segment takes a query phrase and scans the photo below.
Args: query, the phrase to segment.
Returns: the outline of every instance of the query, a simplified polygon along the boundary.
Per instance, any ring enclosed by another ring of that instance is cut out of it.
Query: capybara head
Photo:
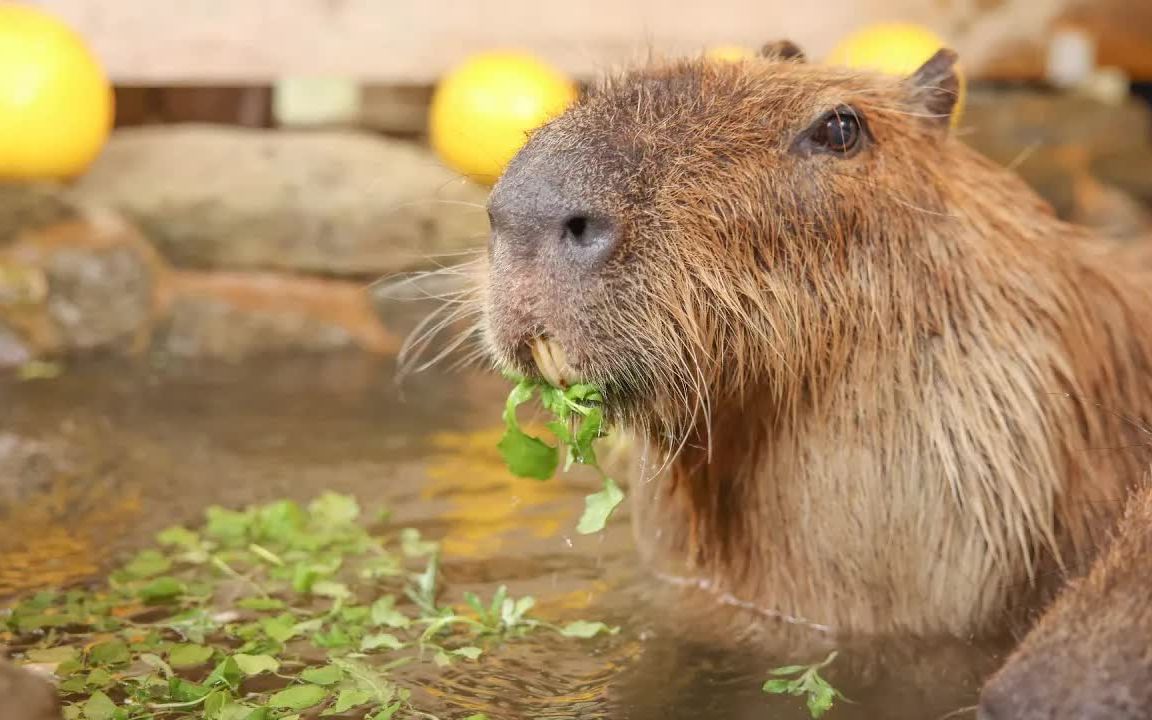
[[[584,380],[602,385],[610,408],[625,420],[646,424],[660,438],[685,432],[708,402],[734,404],[747,392],[794,394],[830,375],[829,348],[851,348],[854,334],[868,332],[869,318],[903,312],[898,305],[915,304],[914,290],[887,292],[924,239],[923,225],[943,215],[943,175],[949,172],[949,118],[958,92],[953,53],[943,49],[912,76],[902,79],[807,63],[791,43],[767,45],[760,58],[735,63],[701,59],[659,63],[601,82],[564,114],[535,132],[493,189],[489,205],[492,227],[488,281],[484,290],[489,350],[503,367],[562,383]]]

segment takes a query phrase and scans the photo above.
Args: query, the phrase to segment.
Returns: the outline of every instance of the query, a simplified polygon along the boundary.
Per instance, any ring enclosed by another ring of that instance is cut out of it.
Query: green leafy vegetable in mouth
[[[606,474],[600,466],[594,448],[595,442],[605,434],[601,391],[592,384],[576,384],[565,390],[525,378],[510,377],[516,384],[509,394],[503,414],[505,430],[498,446],[508,468],[515,475],[544,481],[553,477],[563,456],[565,470],[575,463],[593,467],[602,477],[602,489],[586,497],[586,508],[576,528],[580,534],[592,534],[602,530],[615,509],[623,501],[623,493],[615,481]],[[517,408],[532,399],[538,392],[541,405],[554,417],[546,425],[558,443],[553,445],[540,438],[524,432],[517,419]]]

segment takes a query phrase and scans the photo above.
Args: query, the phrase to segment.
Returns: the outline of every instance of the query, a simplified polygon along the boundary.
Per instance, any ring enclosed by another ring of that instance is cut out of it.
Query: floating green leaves
[[[432,718],[412,706],[411,694],[391,671],[414,662],[438,666],[480,661],[500,642],[542,629],[577,639],[615,633],[617,629],[582,620],[560,628],[530,615],[535,603],[532,597],[512,598],[502,585],[488,600],[465,592],[465,608],[445,603],[438,546],[410,528],[379,538],[361,525],[361,511],[354,498],[328,493],[303,506],[287,500],[241,509],[209,508],[200,529],[171,528],[159,534],[156,547],[141,551],[110,575],[106,589],[37,592],[0,615],[0,625],[17,661],[53,666],[68,720],[292,720],[302,717]]]
[[[832,707],[836,699],[848,701],[843,695],[820,676],[819,671],[832,663],[838,654],[834,651],[822,662],[810,665],[796,665],[780,667],[769,671],[773,678],[764,683],[762,690],[767,693],[797,696],[806,696],[806,706],[812,718],[820,718]]]
[[[604,473],[597,460],[593,444],[604,434],[602,402],[604,397],[594,385],[578,384],[566,389],[557,388],[522,378],[511,378],[518,381],[508,396],[503,414],[505,430],[498,446],[508,468],[514,475],[541,480],[550,479],[556,472],[562,454],[565,470],[575,463],[593,467],[603,477],[604,489],[587,497],[585,511],[578,524],[577,531],[582,534],[596,533],[604,528],[610,516],[623,499],[623,493],[615,482]],[[554,417],[546,425],[558,442],[555,446],[523,431],[517,419],[517,408],[532,399],[538,391],[542,406]]]

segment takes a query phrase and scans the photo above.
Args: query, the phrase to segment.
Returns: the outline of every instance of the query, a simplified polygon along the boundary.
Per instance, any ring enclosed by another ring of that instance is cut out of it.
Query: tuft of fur
[[[1152,487],[1144,488],[1133,498],[1114,541],[1086,577],[1072,583],[1027,636],[1002,669],[991,680],[982,693],[980,717],[991,720],[1141,720],[1148,717],[1152,703],[1152,605],[1149,601],[1148,581],[1152,574]]]
[[[906,81],[771,54],[735,64],[699,60],[660,62],[604,80],[569,111],[534,134],[496,187],[491,202],[544,185],[617,222],[620,247],[595,273],[543,261],[534,249],[510,249],[495,232],[480,293],[486,346],[499,364],[531,373],[522,347],[541,334],[560,344],[579,375],[604,386],[614,417],[648,438],[647,465],[632,485],[637,538],[647,559],[663,572],[695,577],[764,608],[850,632],[984,633],[1000,629],[1013,614],[1034,606],[1062,573],[1075,570],[1092,556],[1148,460],[1134,440],[1152,410],[1152,274],[1116,261],[1107,244],[1061,221],[1018,177],[978,155],[947,132],[947,72],[938,65]],[[794,152],[796,139],[823,114],[844,104],[855,108],[868,125],[868,141],[851,157]]]

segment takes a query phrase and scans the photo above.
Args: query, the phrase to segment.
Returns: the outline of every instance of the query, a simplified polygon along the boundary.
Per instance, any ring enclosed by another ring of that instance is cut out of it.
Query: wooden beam
[[[1007,46],[1041,42],[1051,20],[1076,4],[1091,14],[1096,6],[1136,7],[1149,0],[823,0],[816,2],[781,0],[410,0],[21,0],[54,12],[68,21],[89,40],[115,80],[122,84],[268,84],[287,76],[338,76],[379,83],[427,83],[470,53],[497,47],[517,47],[532,51],[580,78],[642,58],[649,49],[664,53],[691,53],[713,44],[737,43],[755,47],[770,38],[790,37],[817,58],[847,32],[871,20],[904,19],[926,24],[945,34],[975,76]]]

